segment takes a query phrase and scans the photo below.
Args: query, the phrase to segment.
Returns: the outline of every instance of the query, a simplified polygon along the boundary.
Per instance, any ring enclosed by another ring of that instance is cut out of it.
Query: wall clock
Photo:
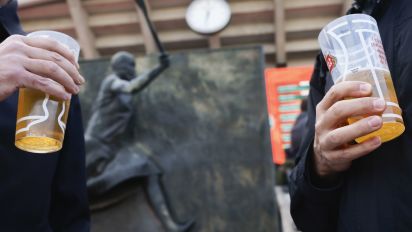
[[[222,30],[229,24],[231,17],[231,10],[229,4],[224,0],[194,0],[189,6],[186,13],[186,21],[189,27],[194,31],[201,34],[214,34]]]

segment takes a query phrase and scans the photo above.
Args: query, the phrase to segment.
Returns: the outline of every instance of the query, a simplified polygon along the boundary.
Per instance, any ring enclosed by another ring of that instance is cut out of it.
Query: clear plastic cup
[[[37,90],[26,88],[19,88],[19,94],[15,141],[15,146],[22,150],[34,153],[48,153],[57,151],[62,148],[69,108],[70,104],[70,100],[64,101]],[[26,35],[29,37],[40,37],[52,39],[58,41],[72,51],[77,60],[78,59],[80,48],[79,44],[71,37],[62,33],[53,31],[37,31]]]
[[[354,14],[341,17],[333,21],[323,28],[318,38],[319,43],[325,60],[335,84],[341,81],[363,81],[372,85],[372,97],[380,98],[385,100],[387,107],[381,116],[383,120],[383,125],[381,129],[372,133],[356,139],[358,143],[362,142],[376,136],[380,137],[382,142],[389,141],[399,136],[404,132],[405,128],[402,116],[402,111],[399,105],[389,69],[381,39],[376,21],[371,16],[363,14]],[[366,115],[362,117],[354,117],[348,118],[348,123],[351,124],[361,119],[371,115]]]

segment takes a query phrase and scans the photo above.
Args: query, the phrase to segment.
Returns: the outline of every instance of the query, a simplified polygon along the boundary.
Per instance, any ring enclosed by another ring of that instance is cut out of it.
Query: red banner
[[[286,160],[285,149],[289,148],[291,143],[291,131],[295,121],[300,112],[301,99],[308,95],[309,87],[309,81],[314,68],[310,67],[295,67],[293,68],[270,68],[265,70],[265,75],[266,89],[270,127],[273,158],[274,163],[280,165],[284,164]]]

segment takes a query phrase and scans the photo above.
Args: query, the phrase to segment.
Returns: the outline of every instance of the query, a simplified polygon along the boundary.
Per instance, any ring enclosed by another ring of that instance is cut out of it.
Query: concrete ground
[[[275,187],[276,199],[277,202],[280,210],[281,218],[282,222],[283,232],[296,232],[299,230],[297,230],[292,218],[290,214],[290,198],[288,190],[286,186],[280,186],[280,185]]]

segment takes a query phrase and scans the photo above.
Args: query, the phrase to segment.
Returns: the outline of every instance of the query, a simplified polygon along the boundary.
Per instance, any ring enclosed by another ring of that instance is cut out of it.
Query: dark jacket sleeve
[[[52,190],[50,217],[50,223],[54,231],[59,232],[87,232],[90,230],[89,221],[89,212],[86,185],[85,166],[85,159],[84,138],[80,105],[79,100],[77,96],[73,96],[70,109],[65,137],[63,147],[59,155],[59,159],[53,183]]]
[[[326,186],[319,187],[314,185],[311,177],[312,169],[313,144],[315,131],[314,128],[316,117],[316,105],[320,102],[324,95],[324,89],[326,74],[325,68],[322,64],[321,56],[318,56],[310,84],[310,92],[308,100],[308,110],[307,129],[296,158],[296,165],[290,176],[291,213],[295,223],[299,230],[306,232],[331,232],[336,231],[337,225],[338,206],[342,181]]]

